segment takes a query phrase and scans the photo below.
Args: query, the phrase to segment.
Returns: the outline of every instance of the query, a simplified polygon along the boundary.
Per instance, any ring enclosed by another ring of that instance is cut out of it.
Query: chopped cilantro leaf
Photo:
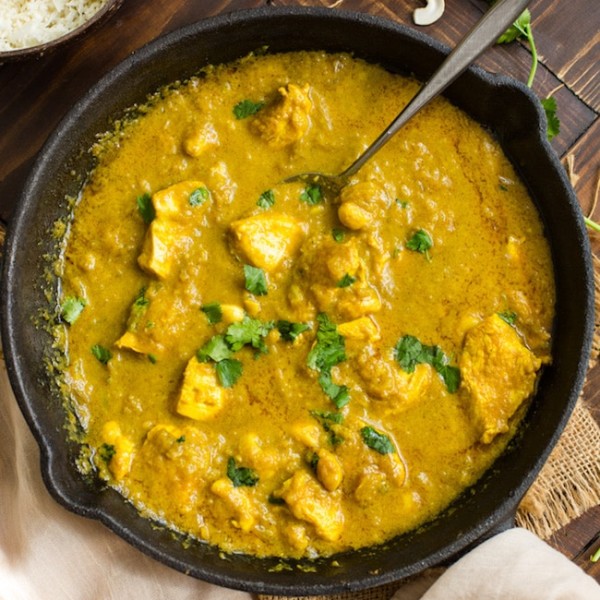
[[[333,228],[332,231],[332,236],[335,242],[340,243],[344,242],[345,236],[345,232],[343,229],[339,228]]]
[[[150,300],[146,296],[146,288],[145,286],[141,288],[133,302],[132,310],[135,314],[139,316],[139,315],[146,310],[150,303]]]
[[[341,424],[344,419],[343,413],[338,412],[311,410],[309,414],[319,421],[325,430],[329,431],[330,424]]]
[[[394,446],[388,436],[376,430],[373,427],[367,426],[360,430],[361,435],[364,442],[368,447],[383,455],[395,452]]]
[[[267,209],[272,207],[275,203],[275,198],[273,190],[267,190],[261,194],[257,202],[257,204],[260,208]]]
[[[212,302],[206,304],[202,306],[200,310],[205,314],[208,320],[209,324],[216,324],[222,321],[222,311],[221,306],[219,302]]]
[[[311,328],[308,325],[303,323],[297,323],[284,320],[278,320],[275,325],[281,336],[285,340],[290,342],[294,342],[299,335]]]
[[[441,377],[450,393],[456,393],[460,384],[460,372],[458,368],[453,366],[448,365],[448,359],[441,349],[437,345],[430,346],[422,344],[416,337],[409,335],[404,335],[397,343],[394,350],[396,359],[403,370],[409,373],[413,373],[417,364],[430,364],[438,373]]]
[[[314,472],[316,472],[319,460],[319,457],[317,453],[312,451],[309,451],[306,456],[306,461],[307,463]]]
[[[395,201],[397,205],[404,209],[405,209],[409,206],[409,202],[405,200],[401,200],[398,198],[397,197]]]
[[[226,388],[232,387],[237,381],[242,374],[243,370],[243,365],[239,360],[231,358],[225,358],[217,362],[215,367],[218,378],[222,386]]]
[[[333,402],[338,409],[342,408],[348,404],[350,399],[347,386],[335,384],[332,380],[330,371],[321,371],[318,380],[321,387],[325,393]]]
[[[337,327],[324,312],[317,316],[318,326],[316,343],[308,354],[307,363],[311,369],[323,371],[329,371],[332,367],[347,359],[346,358],[344,338],[337,331]]]
[[[300,196],[300,200],[312,206],[318,204],[323,201],[323,197],[322,190],[320,186],[316,184],[311,185],[304,189]]]
[[[270,494],[268,498],[268,503],[272,505],[277,505],[281,506],[286,504],[284,499],[273,494]]]
[[[139,213],[146,224],[150,224],[154,219],[156,215],[151,196],[149,193],[145,193],[136,197],[136,201]]]
[[[264,339],[273,327],[273,324],[269,322],[263,322],[245,315],[242,321],[229,325],[225,334],[225,339],[232,351],[236,352],[246,345],[250,345],[262,353],[266,352],[266,348],[264,343]]]
[[[247,467],[238,467],[234,458],[230,457],[227,464],[227,475],[235,487],[245,486],[252,487],[258,484],[259,478],[255,471]]]
[[[246,290],[256,295],[265,295],[268,293],[266,277],[264,272],[262,269],[248,265],[244,265],[245,287]]]
[[[504,44],[509,43],[521,37],[527,38],[527,28],[531,26],[531,14],[529,9],[525,9],[517,19],[498,39],[496,43],[499,44]]]
[[[196,355],[199,362],[207,362],[210,360],[217,362],[231,358],[232,352],[223,335],[218,335],[212,337],[203,347],[198,350]]]
[[[406,247],[411,250],[424,254],[429,258],[428,252],[433,245],[432,239],[428,233],[422,229],[418,229],[406,243]]]
[[[177,444],[178,443],[182,443],[185,442],[185,438],[186,439],[184,435],[182,435],[176,439]]]
[[[78,319],[86,305],[86,301],[84,299],[76,297],[66,297],[61,307],[61,311],[60,315],[63,321],[71,325]]]
[[[97,359],[97,360],[103,364],[107,364],[112,357],[110,350],[96,343],[91,349],[92,353]]]
[[[153,364],[155,364],[157,363],[157,359],[156,355],[149,353],[151,354],[147,354],[147,357],[149,361]]]
[[[233,112],[235,117],[239,120],[244,119],[253,115],[260,111],[264,106],[264,102],[254,102],[248,99],[244,99],[234,106]]]
[[[547,138],[550,142],[554,137],[560,133],[560,121],[556,114],[557,110],[557,103],[554,97],[550,97],[540,100],[546,116],[547,128]]]
[[[508,310],[501,312],[497,313],[499,317],[503,320],[508,324],[512,326],[514,326],[517,320],[517,314],[513,311]]]
[[[98,454],[101,459],[107,463],[109,463],[116,453],[116,449],[114,445],[103,443],[98,450]]]
[[[208,200],[210,195],[208,189],[205,187],[199,187],[190,193],[188,201],[191,206],[197,206],[201,205]]]
[[[348,287],[354,283],[355,283],[356,279],[357,278],[350,275],[351,274],[346,273],[337,283],[337,287],[342,288]]]

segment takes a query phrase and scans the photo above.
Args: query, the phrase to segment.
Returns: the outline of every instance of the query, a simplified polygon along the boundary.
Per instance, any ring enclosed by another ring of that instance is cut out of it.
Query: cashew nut
[[[415,9],[413,13],[413,20],[415,24],[423,26],[432,24],[441,17],[445,9],[445,4],[444,0],[427,0],[427,6]]]

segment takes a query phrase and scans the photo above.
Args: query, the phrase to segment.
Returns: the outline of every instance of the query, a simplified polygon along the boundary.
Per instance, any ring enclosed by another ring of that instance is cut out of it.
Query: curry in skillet
[[[94,151],[98,162],[76,203],[63,257],[61,310],[67,362],[63,383],[85,434],[89,466],[149,518],[221,548],[260,556],[311,557],[380,543],[432,519],[487,470],[515,432],[544,363],[549,362],[554,299],[551,257],[535,207],[494,137],[443,98],[435,101],[400,132],[335,198],[317,185],[281,183],[287,176],[309,170],[338,173],[368,145],[416,91],[418,83],[347,56],[312,52],[257,56],[204,70],[199,76],[162,90],[98,141]]]

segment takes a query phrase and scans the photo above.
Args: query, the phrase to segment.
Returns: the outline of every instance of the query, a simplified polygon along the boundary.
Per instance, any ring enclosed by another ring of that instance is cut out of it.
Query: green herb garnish
[[[266,353],[266,347],[264,343],[264,339],[274,326],[272,322],[263,322],[245,315],[242,321],[229,325],[225,334],[225,339],[231,350],[235,352],[239,350],[244,346],[249,345],[262,353]]]
[[[224,335],[215,335],[203,346],[197,351],[196,355],[198,362],[209,362],[209,360],[216,362],[226,359],[231,358],[232,354],[232,350],[226,341]]]
[[[391,441],[388,436],[376,430],[373,427],[367,426],[360,430],[361,435],[364,442],[368,447],[383,455],[395,452],[395,449]]]
[[[60,315],[62,320],[70,325],[71,325],[78,319],[86,305],[86,301],[84,299],[76,297],[66,297],[61,307],[61,311]]]
[[[264,272],[262,269],[248,265],[244,265],[245,289],[253,294],[260,296],[268,293],[266,277]]]
[[[309,325],[302,323],[297,323],[284,320],[278,320],[275,325],[281,336],[285,341],[294,342],[299,335],[306,331],[310,329]]]
[[[209,199],[210,195],[209,190],[205,187],[201,187],[192,191],[189,196],[188,201],[191,206],[197,206],[201,205]]]
[[[519,39],[526,39],[529,45],[532,57],[532,62],[527,82],[527,86],[531,88],[535,77],[539,60],[534,37],[531,21],[531,14],[529,9],[525,9],[522,13],[507,31],[503,33],[497,41],[498,44],[507,44]],[[559,132],[560,128],[560,121],[556,115],[557,107],[556,100],[551,97],[540,100],[545,112],[547,124],[547,137],[550,142]]]
[[[337,287],[339,288],[343,288],[351,286],[352,284],[356,282],[356,277],[351,276],[350,274],[346,273],[337,283]]]
[[[116,453],[116,449],[114,445],[104,443],[100,447],[98,451],[98,455],[104,462],[109,463]]]
[[[508,310],[501,312],[497,313],[500,318],[508,324],[512,326],[514,326],[517,320],[517,314],[513,311]]]
[[[239,120],[244,119],[253,115],[260,111],[264,107],[265,103],[263,102],[254,102],[248,99],[244,99],[234,106],[233,111],[235,117]]]
[[[103,364],[107,364],[112,357],[110,350],[96,343],[91,349],[92,353],[96,358],[100,362]]]
[[[150,193],[145,193],[136,197],[136,201],[139,213],[146,224],[150,224],[156,216],[155,209],[152,203],[152,199]]]
[[[176,439],[177,444],[178,443],[182,443],[185,442],[185,438],[186,439],[184,435],[182,435]]]
[[[335,426],[339,425],[343,422],[344,418],[343,414],[340,412],[323,411],[311,410],[310,413],[321,425],[325,432],[329,433],[329,441],[334,446],[341,444],[345,439],[335,431]]]
[[[243,365],[239,360],[231,358],[225,358],[216,363],[215,369],[219,380],[222,386],[226,388],[232,387],[242,375],[243,369]]]
[[[227,475],[235,487],[242,487],[240,486],[253,487],[259,482],[259,478],[255,471],[247,467],[238,467],[234,458],[230,457],[227,464]]]
[[[323,200],[323,196],[321,187],[317,184],[313,184],[304,189],[300,196],[300,200],[312,206],[321,203]]]
[[[406,248],[420,253],[425,254],[428,260],[430,259],[429,252],[433,245],[432,237],[423,229],[418,229],[406,243]]]
[[[345,236],[345,232],[343,229],[339,228],[333,228],[332,231],[332,236],[335,242],[340,243],[344,242]]]
[[[546,116],[547,128],[547,139],[550,141],[560,133],[560,121],[557,115],[557,103],[554,97],[550,97],[540,100]]]
[[[147,354],[147,357],[149,361],[153,364],[155,364],[157,363],[157,359],[156,355],[149,353],[151,354]]]
[[[458,368],[448,364],[448,359],[439,347],[434,345],[430,346],[422,344],[416,337],[409,335],[405,335],[398,342],[395,347],[395,358],[403,370],[409,373],[413,373],[417,364],[430,364],[438,373],[442,378],[449,392],[454,393],[457,391],[460,384],[460,372]]]
[[[212,302],[201,306],[200,310],[206,315],[209,324],[216,324],[222,321],[222,311],[221,306],[219,302]]]
[[[307,361],[309,368],[319,371],[318,381],[325,394],[331,398],[338,409],[344,406],[349,402],[349,392],[346,386],[335,384],[331,377],[331,368],[338,364],[346,359],[344,338],[337,331],[337,327],[324,312],[317,316],[318,326],[316,342],[308,354]]]
[[[275,203],[275,198],[273,190],[267,190],[261,194],[257,202],[257,204],[260,208],[267,209],[271,208]]]

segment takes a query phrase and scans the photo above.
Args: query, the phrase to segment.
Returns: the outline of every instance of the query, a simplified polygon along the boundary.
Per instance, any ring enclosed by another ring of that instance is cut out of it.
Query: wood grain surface
[[[0,220],[7,225],[18,201],[21,189],[37,153],[50,133],[73,104],[103,75],[134,50],[162,34],[198,20],[226,12],[262,6],[323,6],[335,10],[362,11],[392,19],[412,27],[412,10],[425,4],[422,0],[126,0],[115,15],[88,36],[46,55],[0,65]],[[532,89],[541,97],[555,96],[562,130],[551,144],[561,159],[570,161],[574,185],[583,211],[600,221],[600,206],[595,208],[600,176],[600,2],[596,0],[532,0],[530,7],[536,44],[540,62]],[[489,4],[482,0],[446,0],[446,10],[441,20],[421,30],[452,47],[476,21]],[[531,53],[527,42],[516,42],[509,45],[496,46],[487,51],[478,63],[487,70],[507,74],[526,82],[531,62]],[[570,558],[574,558],[600,530],[600,507],[596,507],[556,534],[549,542]],[[589,374],[584,397],[596,420],[600,423],[600,367],[595,367]],[[589,550],[576,561],[600,581],[600,563],[589,562]],[[593,249],[600,253],[600,236],[592,234]]]

